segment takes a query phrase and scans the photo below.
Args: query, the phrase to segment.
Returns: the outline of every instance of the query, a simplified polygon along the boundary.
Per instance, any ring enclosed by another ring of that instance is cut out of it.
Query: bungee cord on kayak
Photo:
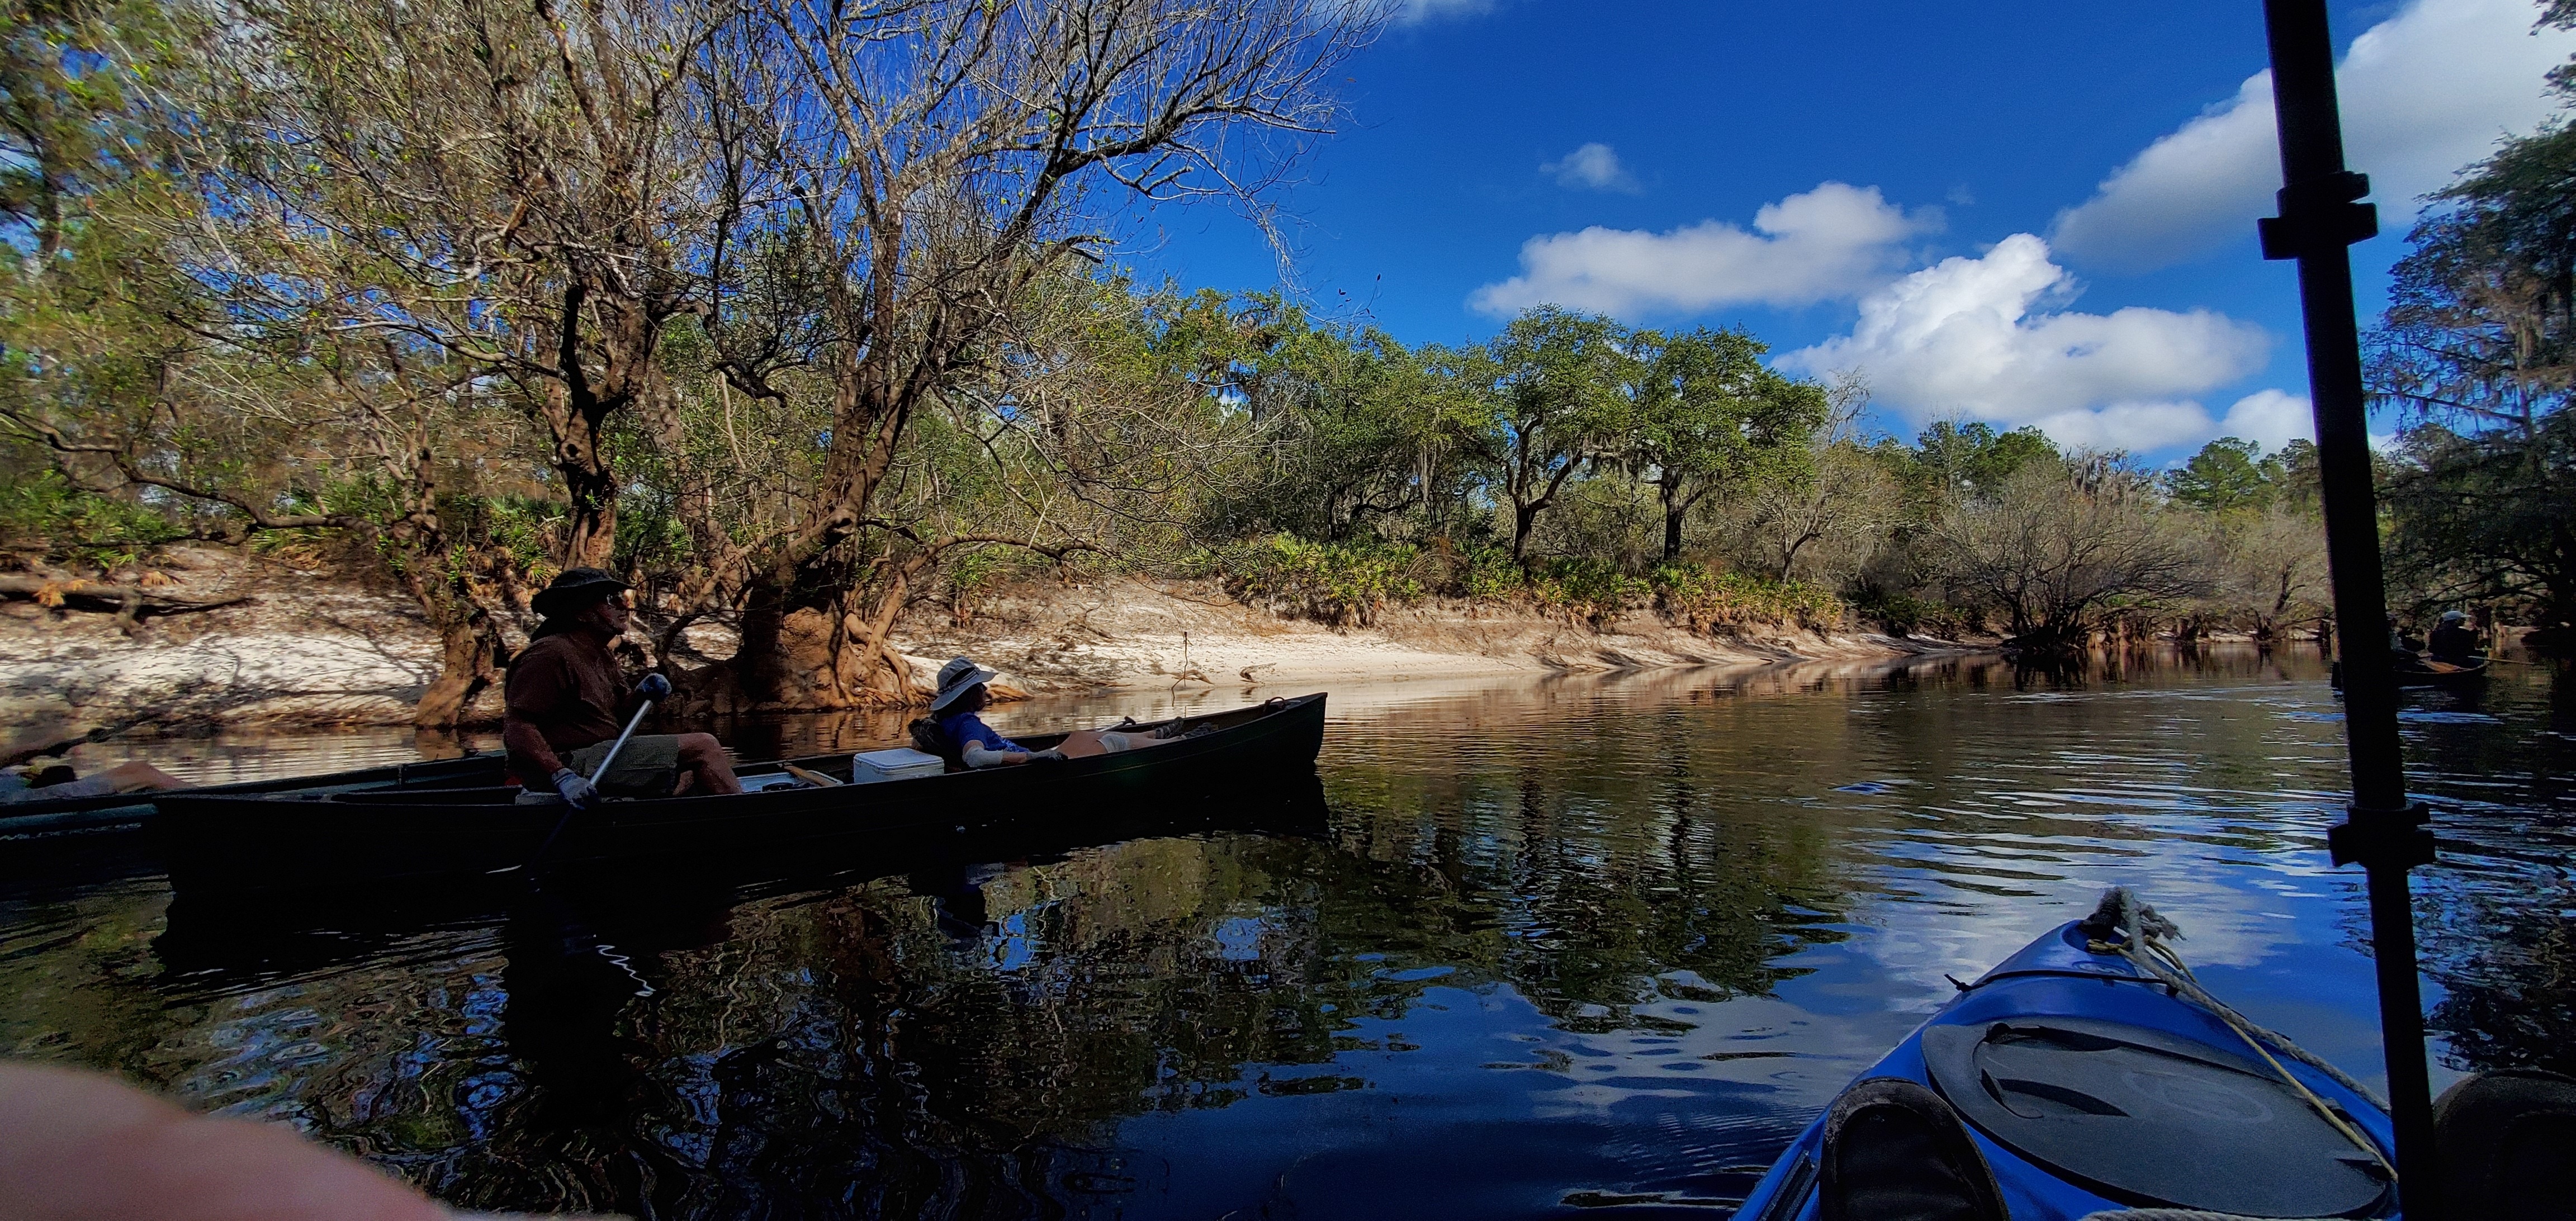
[[[2107,890],[2087,927],[2108,926],[2122,933],[2121,941],[2087,940],[2088,951],[2116,953],[2183,996],[2211,1011],[2233,1029],[2316,1113],[2379,1164],[2395,1183],[2398,1171],[2378,1147],[2355,1129],[2275,1058],[2275,1050],[2323,1072],[2340,1085],[2385,1111],[2388,1104],[2374,1091],[2279,1032],[2258,1025],[2201,987],[2191,970],[2169,943],[2182,937],[2180,927],[2150,906],[2139,903],[2129,887],[2119,886]]]

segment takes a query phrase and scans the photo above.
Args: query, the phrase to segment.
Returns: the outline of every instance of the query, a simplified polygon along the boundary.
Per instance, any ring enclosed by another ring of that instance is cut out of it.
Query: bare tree
[[[1946,554],[1949,585],[2004,611],[2011,636],[2032,649],[2081,648],[2101,615],[2110,610],[2193,596],[2207,589],[2201,554],[2161,520],[2151,497],[2141,482],[2098,476],[2089,483],[2063,464],[2029,462],[1992,495],[1966,500],[1945,511],[1937,526],[1937,540]]]
[[[564,485],[570,516],[557,553],[561,564],[606,565],[613,550],[618,487],[602,442],[607,418],[646,396],[664,323],[697,300],[681,254],[703,218],[699,159],[682,122],[688,66],[722,14],[686,0],[438,0],[243,0],[232,18],[201,31],[195,70],[162,85],[170,109],[196,118],[176,143],[177,159],[219,205],[204,211],[195,254],[244,325],[313,329],[438,352],[516,394],[551,436],[549,461]]]
[[[358,533],[392,564],[442,638],[446,665],[416,711],[421,724],[448,725],[497,673],[503,643],[440,503],[475,460],[494,453],[479,365],[427,337],[406,302],[433,302],[457,281],[419,274],[447,257],[436,234],[398,224],[404,211],[317,212],[314,201],[371,197],[313,168],[327,158],[272,120],[299,78],[250,14],[173,10],[171,23],[128,26],[95,49],[97,75],[118,81],[129,121],[111,130],[130,177],[99,197],[89,230],[114,241],[84,242],[87,305],[55,317],[93,324],[52,327],[41,342],[49,368],[79,373],[50,380],[70,393],[23,398],[5,406],[11,430],[41,440],[72,485],[107,496],[140,492],[199,525],[188,533],[235,543],[261,532],[326,530]],[[380,69],[365,85],[380,91],[402,77],[384,72],[387,43],[371,44],[337,14],[311,32],[305,52],[348,69],[330,78],[354,86],[352,64]],[[378,147],[339,177],[386,182],[403,167]],[[336,135],[346,148],[382,134],[356,123]],[[292,182],[326,191],[292,196],[265,187]]]
[[[415,705],[415,722],[424,727],[452,727],[483,688],[498,680],[506,651],[500,625],[475,586],[488,575],[454,528],[441,501],[478,459],[496,456],[489,447],[459,438],[490,434],[489,404],[462,389],[472,379],[450,363],[414,363],[381,344],[342,345],[313,337],[245,336],[237,343],[206,338],[221,328],[216,318],[183,317],[175,331],[191,338],[156,355],[150,392],[57,420],[22,406],[0,406],[0,418],[47,444],[74,485],[105,494],[132,487],[224,511],[193,534],[236,545],[260,533],[322,530],[354,534],[385,559],[441,639],[442,669]]]
[[[2277,503],[2264,508],[2214,516],[2206,548],[2216,567],[2211,596],[2214,611],[2247,627],[2257,640],[2267,645],[2283,640],[2297,623],[2330,620],[2331,608],[2322,524],[2312,510]]]
[[[1867,384],[1856,372],[1834,372],[1824,390],[1823,412],[1810,425],[1805,463],[1781,464],[1750,489],[1737,512],[1775,576],[1784,582],[1795,578],[1811,547],[1853,544],[1881,535],[1903,518],[1901,490],[1882,463],[1862,445],[1858,417],[1870,399]]]
[[[821,0],[756,0],[709,45],[695,95],[718,153],[720,222],[704,252],[704,315],[732,391],[783,402],[810,376],[828,397],[827,425],[813,439],[820,476],[787,522],[745,548],[743,642],[720,698],[755,705],[813,707],[909,698],[884,635],[924,560],[957,543],[885,518],[878,503],[917,413],[963,383],[1002,368],[1007,321],[1041,275],[1102,241],[1084,192],[1097,189],[1111,201],[1219,196],[1248,201],[1332,115],[1328,72],[1382,20],[1376,6],[1337,0],[1260,0],[1216,8],[1186,0],[916,0],[850,7]],[[1081,540],[1040,536],[1005,540],[1054,549]],[[779,287],[802,294],[805,309],[779,310]]]

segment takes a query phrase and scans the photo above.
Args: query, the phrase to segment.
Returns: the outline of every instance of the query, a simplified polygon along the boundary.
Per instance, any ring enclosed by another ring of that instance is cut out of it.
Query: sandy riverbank
[[[904,626],[898,639],[924,685],[947,656],[973,654],[1034,695],[1131,690],[1314,689],[1339,685],[1811,660],[1860,660],[1967,650],[1949,642],[1783,630],[1716,636],[1693,633],[1642,612],[1599,628],[1541,615],[1443,604],[1389,609],[1372,626],[1341,629],[1278,617],[1227,599],[1211,582],[1120,581],[1075,586],[1043,585],[989,602],[962,625],[934,612]],[[82,720],[172,729],[212,725],[407,725],[412,703],[437,670],[436,639],[408,598],[208,550],[179,549],[155,562],[173,592],[204,599],[248,595],[246,603],[147,620],[128,636],[105,614],[48,609],[23,600],[0,603],[0,728]],[[711,657],[729,654],[732,641],[721,628],[693,630],[692,643]],[[476,713],[497,717],[497,701],[488,695]]]

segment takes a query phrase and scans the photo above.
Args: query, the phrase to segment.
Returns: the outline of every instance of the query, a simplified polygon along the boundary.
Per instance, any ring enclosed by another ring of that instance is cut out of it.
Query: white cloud
[[[2413,0],[2401,12],[2356,37],[2337,72],[2349,164],[2371,175],[2384,230],[2401,233],[2415,212],[2415,198],[2446,185],[2460,168],[2489,154],[2500,136],[2530,131],[2557,109],[2541,84],[2544,73],[2576,53],[2576,34],[2553,29],[2533,32],[2538,10],[2530,0]],[[2273,193],[2280,184],[2269,71],[2247,78],[2236,95],[2157,141],[2101,183],[2092,199],[2059,215],[2052,236],[2059,250],[2085,263],[2126,270],[2147,270],[2176,263],[2252,231],[2254,219],[2274,212]]]
[[[1902,278],[1864,297],[1853,333],[1780,357],[1782,368],[1820,376],[1839,369],[1860,369],[1881,401],[1919,422],[1959,416],[2013,426],[2035,423],[2060,443],[2097,448],[2155,449],[2217,435],[2206,409],[2187,397],[2238,380],[2264,365],[2271,340],[2261,328],[2203,309],[2184,313],[2133,306],[2101,315],[2062,310],[2078,290],[2069,274],[2051,260],[2048,244],[2036,235],[2016,233],[1979,258],[1955,257]],[[2278,432],[2281,405],[2258,395],[2238,404],[2227,418]]]
[[[2062,446],[2086,449],[2148,451],[2175,445],[2196,445],[2224,435],[2255,442],[2267,451],[2276,451],[2292,439],[2312,439],[2309,399],[2267,388],[2237,400],[2222,417],[2214,420],[2207,409],[2195,401],[2116,403],[2094,410],[2078,409],[2058,412],[2030,421]]]
[[[1544,303],[1621,315],[1658,310],[1690,312],[1733,303],[1794,306],[1856,295],[1879,283],[1904,260],[1901,243],[1942,223],[1937,209],[1908,214],[1885,201],[1878,190],[1830,182],[1762,207],[1756,214],[1752,231],[1714,219],[1662,233],[1596,227],[1528,239],[1519,254],[1523,274],[1476,290],[1469,302],[1480,311],[1501,315]]]
[[[1451,16],[1464,17],[1481,15],[1494,9],[1495,0],[1395,0],[1392,19],[1396,25],[1412,25]]]
[[[1621,162],[1612,146],[1599,142],[1590,142],[1579,147],[1560,159],[1540,165],[1541,172],[1551,175],[1562,186],[1634,193],[1640,189],[1636,179]]]
[[[2266,389],[2241,399],[2231,407],[2216,428],[2217,435],[2232,436],[2259,443],[2267,450],[2277,450],[2295,438],[2313,440],[2313,414],[2310,400],[2306,396],[2292,395],[2277,389]]]
[[[2207,411],[2197,402],[2116,403],[2096,409],[2079,409],[2057,412],[2030,422],[2062,447],[2078,450],[2112,450],[2147,451],[2204,440],[2211,436],[2212,421]]]

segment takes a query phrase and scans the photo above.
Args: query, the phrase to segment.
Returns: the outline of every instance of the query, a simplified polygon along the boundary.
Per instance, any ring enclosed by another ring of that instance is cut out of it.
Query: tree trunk
[[[402,565],[405,584],[442,640],[442,669],[416,702],[414,724],[425,729],[451,729],[460,723],[476,697],[503,677],[507,648],[497,620],[474,596],[465,575],[453,572],[440,563],[445,557],[423,547]]]
[[[1677,562],[1681,554],[1684,522],[1689,505],[1677,503],[1676,495],[1678,488],[1667,480],[1660,485],[1660,494],[1665,520],[1662,560],[1668,564]]]
[[[508,650],[497,620],[474,593],[471,554],[460,556],[440,517],[436,469],[427,424],[414,426],[392,466],[407,486],[406,514],[381,536],[402,582],[442,641],[442,669],[415,704],[414,724],[422,729],[446,729],[456,727],[480,692],[501,679]]]
[[[759,575],[750,583],[741,620],[737,651],[726,667],[730,680],[728,690],[708,692],[722,711],[742,711],[776,701],[785,685],[782,643],[788,635],[786,623],[791,609],[787,604],[788,579],[774,573]]]
[[[1793,540],[1784,540],[1782,561],[1777,578],[1782,584],[1789,583],[1797,554],[1818,536],[1811,531]]]
[[[714,709],[729,711],[801,711],[908,706],[913,697],[909,667],[891,646],[891,631],[906,603],[915,567],[897,568],[870,603],[861,589],[847,589],[825,602],[797,599],[788,592],[799,586],[770,577],[755,583],[743,615],[739,650],[725,671],[703,694]]]
[[[653,323],[634,303],[613,292],[594,297],[578,277],[565,290],[554,323],[558,377],[541,410],[553,442],[551,463],[566,485],[569,523],[560,560],[563,567],[607,568],[612,563],[617,512],[617,482],[602,447],[604,423],[610,412],[634,400],[648,370],[654,341]],[[595,312],[606,324],[601,336],[602,378],[592,382],[581,332],[587,312]]]
[[[615,480],[602,459],[598,459],[594,443],[589,463],[558,462],[558,470],[566,482],[570,505],[568,529],[561,563],[564,568],[578,567],[609,568],[613,561],[617,511]]]
[[[467,620],[441,629],[443,661],[441,674],[427,686],[415,707],[414,725],[426,729],[451,729],[461,723],[473,702],[486,688],[503,679],[506,645],[491,616],[477,608]]]

